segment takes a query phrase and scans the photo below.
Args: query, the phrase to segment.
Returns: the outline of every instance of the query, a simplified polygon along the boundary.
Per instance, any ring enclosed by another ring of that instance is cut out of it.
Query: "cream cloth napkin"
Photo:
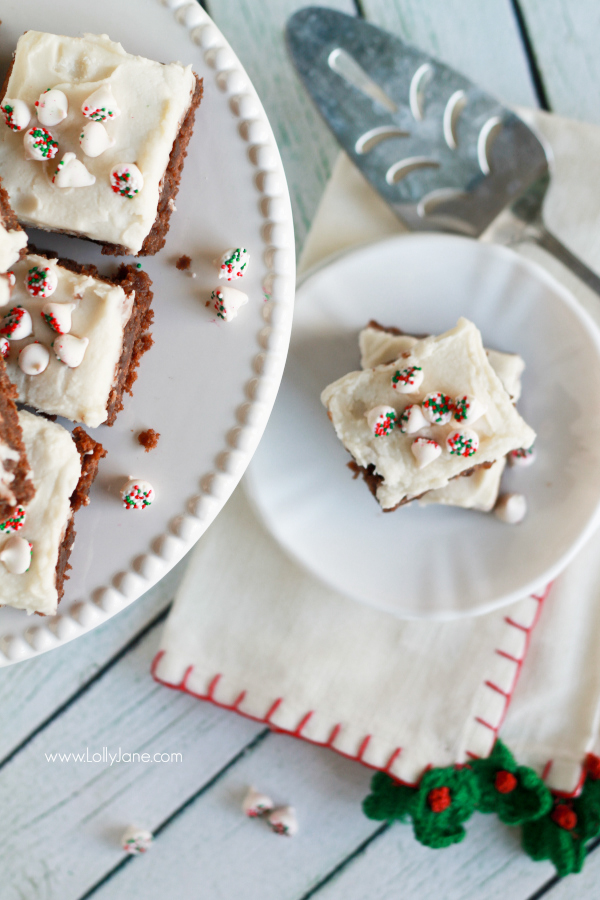
[[[283,553],[255,516],[240,487],[195,550],[165,628],[152,672],[157,680],[337,751],[413,784],[427,766],[442,766],[489,754],[498,731],[519,760],[544,774],[551,788],[569,793],[579,788],[585,754],[600,750],[600,536],[595,536],[545,597],[529,597],[493,613],[446,623],[405,621],[350,600],[316,581]],[[600,269],[600,129],[536,112],[520,112],[548,138],[556,158],[555,174],[545,208],[549,226],[591,265]],[[301,271],[348,247],[404,230],[399,222],[344,155],[340,155],[299,263]],[[520,252],[542,263],[569,286],[600,323],[600,300],[535,247],[522,247]]]

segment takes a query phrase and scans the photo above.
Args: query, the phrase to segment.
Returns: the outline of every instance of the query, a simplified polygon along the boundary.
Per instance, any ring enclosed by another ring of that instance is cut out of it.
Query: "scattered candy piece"
[[[79,338],[74,335],[68,334],[64,334],[55,339],[52,345],[57,358],[66,365],[71,368],[75,368],[79,366],[83,360],[89,341],[88,337]]]
[[[503,522],[509,524],[518,524],[523,520],[527,512],[527,505],[526,498],[521,494],[513,493],[501,494],[494,508],[494,512],[497,518]]]
[[[425,427],[427,427],[428,423],[421,410],[420,405],[416,404],[409,404],[400,415],[399,422],[400,431],[405,434],[411,434],[416,432]]]
[[[275,833],[287,836],[292,836],[296,834],[298,830],[298,826],[297,819],[294,807],[286,806],[273,810],[268,817],[268,823]]]
[[[10,351],[10,344],[6,337],[2,336],[0,339],[0,355],[3,359],[7,359]]]
[[[214,302],[214,307],[217,313],[217,316],[227,322],[236,317],[239,309],[248,302],[248,296],[237,289],[227,286],[215,289],[211,294],[211,298]]]
[[[24,574],[30,568],[32,553],[32,544],[23,538],[13,534],[5,543],[0,554],[0,559],[10,574]]]
[[[131,855],[139,855],[145,853],[150,847],[153,841],[153,836],[150,831],[132,826],[126,829],[121,840],[122,849],[127,853]]]
[[[17,505],[10,517],[0,524],[0,533],[6,535],[15,533],[21,530],[25,523],[26,515],[26,511],[23,506]]]
[[[68,333],[71,328],[72,320],[71,313],[76,308],[76,304],[72,303],[63,303],[49,302],[43,306],[40,313],[46,324],[54,330],[57,334],[62,335]]]
[[[59,188],[64,188],[81,187],[93,185],[96,181],[96,177],[88,171],[84,163],[77,159],[75,153],[71,152],[67,152],[63,156],[51,181]]]
[[[446,448],[450,454],[460,456],[468,459],[476,453],[479,445],[479,438],[476,432],[468,429],[452,431],[446,438]]]
[[[448,424],[451,420],[454,408],[452,399],[441,392],[427,394],[422,404],[422,410],[425,417],[430,424],[443,425]]]
[[[6,125],[14,132],[22,131],[29,124],[31,117],[30,110],[24,101],[18,99],[14,100],[6,99],[0,108],[4,116]]]
[[[24,138],[25,158],[31,160],[42,161],[54,158],[58,151],[58,143],[47,129],[41,126],[35,126],[24,133]]]
[[[183,271],[189,270],[192,261],[190,256],[186,255],[181,255],[177,260],[175,265],[178,270]]]
[[[84,116],[98,122],[103,122],[109,119],[113,119],[120,115],[120,110],[117,105],[110,85],[103,85],[92,93],[83,103],[81,109]]]
[[[91,121],[82,128],[79,141],[82,149],[85,155],[91,158],[99,157],[107,149],[115,145],[115,140],[110,137],[103,124],[98,121]]]
[[[466,395],[454,399],[454,410],[453,417],[457,423],[467,422],[471,424],[480,418],[486,411],[482,403],[474,397]]]
[[[396,412],[392,407],[384,405],[380,405],[369,410],[364,414],[370,430],[377,436],[388,436],[394,428],[396,423]]]
[[[423,468],[432,463],[435,459],[439,457],[442,451],[440,446],[435,440],[422,437],[414,440],[411,446],[411,450],[415,459],[419,469]]]
[[[254,788],[250,786],[242,805],[242,809],[246,816],[252,818],[260,816],[267,812],[273,811],[274,806],[273,801],[266,795],[259,792]]]
[[[527,448],[520,448],[509,452],[508,457],[509,464],[512,466],[525,468],[531,465],[535,462],[537,454],[534,446]]]
[[[226,251],[216,263],[220,270],[219,279],[224,279],[230,281],[242,278],[250,260],[250,256],[248,252],[245,248],[233,248]]]
[[[143,187],[144,182],[142,173],[138,167],[132,163],[126,164],[119,164],[113,167],[110,172],[110,182],[113,191],[122,196],[131,199],[135,197]]]
[[[58,124],[66,118],[68,113],[68,101],[64,92],[58,89],[48,89],[41,94],[35,105],[38,119],[41,124],[45,126],[52,126]]]
[[[20,368],[25,374],[34,376],[42,373],[47,368],[50,358],[48,347],[36,341],[23,347],[19,353],[18,362]]]
[[[155,492],[152,486],[149,482],[130,477],[121,490],[121,495],[125,509],[144,509],[150,506],[155,498]]]
[[[400,393],[412,393],[417,391],[423,381],[424,375],[421,367],[415,366],[410,366],[400,370],[396,370],[392,378],[392,387]]]
[[[4,335],[11,340],[20,340],[31,335],[33,330],[31,317],[28,311],[22,307],[13,307],[5,317],[0,321],[0,334]]]
[[[25,285],[28,291],[32,296],[45,298],[51,296],[54,292],[58,284],[58,278],[54,269],[46,266],[36,266],[29,269],[25,282]]]

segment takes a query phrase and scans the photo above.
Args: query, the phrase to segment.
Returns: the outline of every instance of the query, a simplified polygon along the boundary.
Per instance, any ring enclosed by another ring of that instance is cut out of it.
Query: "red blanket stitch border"
[[[349,754],[335,747],[334,743],[342,727],[342,723],[336,723],[325,743],[303,736],[302,731],[313,715],[315,710],[310,710],[302,717],[294,730],[280,728],[270,721],[275,712],[284,701],[283,697],[276,698],[264,718],[254,716],[241,710],[240,706],[247,694],[244,689],[231,705],[215,700],[214,693],[223,674],[216,674],[211,681],[206,694],[200,694],[191,690],[187,684],[194,667],[188,667],[179,683],[168,682],[157,675],[157,667],[167,651],[161,650],[156,654],[151,667],[151,674],[155,681],[169,688],[186,693],[197,699],[211,702],[216,706],[236,713],[254,721],[266,724],[275,732],[298,738],[314,745],[328,748],[348,759],[356,761],[369,768],[391,774],[390,769],[402,751],[401,746],[395,749],[384,767],[376,766],[366,762],[363,758],[372,736],[368,733],[362,741],[356,755]],[[507,624],[526,632],[526,638],[523,653],[520,658],[514,657],[499,649],[494,652],[516,663],[515,676],[509,692],[505,692],[498,686],[489,681],[484,682],[487,686],[505,697],[504,709],[497,725],[493,726],[479,717],[475,717],[476,721],[492,731],[495,738],[504,720],[528,650],[532,631],[538,621],[542,606],[551,588],[550,583],[541,595],[531,595],[539,604],[532,623],[529,627],[522,626],[507,616],[505,620]],[[581,789],[585,775],[585,769],[576,790],[569,794],[556,793],[560,796],[575,796]],[[393,776],[398,782],[414,787],[417,783],[405,782]],[[545,778],[553,762],[549,761],[544,770]],[[467,755],[473,759],[478,756],[467,751]]]

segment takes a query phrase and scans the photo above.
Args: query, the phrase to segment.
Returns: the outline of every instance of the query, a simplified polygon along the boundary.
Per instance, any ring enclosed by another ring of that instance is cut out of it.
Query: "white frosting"
[[[266,812],[270,812],[274,807],[273,801],[266,795],[257,791],[254,787],[250,787],[246,795],[242,804],[242,810],[246,816],[252,818],[260,816]]]
[[[110,137],[102,122],[92,121],[82,127],[79,142],[81,147],[85,155],[91,158],[99,157],[103,152],[116,143],[114,139]]]
[[[0,308],[7,306],[10,301],[11,294],[12,290],[9,278],[7,274],[3,273],[4,274],[0,274]]]
[[[50,358],[50,352],[46,346],[38,342],[34,342],[25,346],[19,351],[18,364],[23,373],[34,376],[40,374],[47,368]]]
[[[392,431],[395,426],[396,414],[394,408],[386,405],[379,405],[365,412],[365,416],[369,427],[373,434],[377,436],[386,436]]]
[[[428,426],[428,422],[423,415],[420,405],[416,404],[409,404],[403,411],[399,419],[399,423],[400,431],[405,434],[413,434]]]
[[[411,451],[415,459],[417,467],[421,469],[429,465],[437,459],[441,454],[441,447],[437,442],[429,438],[423,437],[419,437],[414,440],[411,446]]]
[[[27,244],[27,234],[22,230],[7,230],[0,220],[0,273],[5,273],[16,263],[19,258],[21,251]]]
[[[32,334],[33,327],[31,316],[28,310],[21,306],[16,306],[11,308],[8,314],[4,316],[0,323],[0,332],[11,341],[18,341],[28,337]]]
[[[360,332],[359,339],[359,346],[361,354],[361,367],[365,369],[396,361],[404,353],[409,352],[418,339],[410,335],[395,335],[377,328],[367,327]],[[521,394],[521,376],[525,367],[523,360],[517,355],[493,350],[486,349],[488,360],[510,396],[512,401],[516,402]]]
[[[384,441],[371,435],[363,413],[379,404],[390,403],[401,414],[398,394],[391,386],[391,378],[397,367],[393,362],[364,371],[350,373],[325,389],[322,394],[322,401],[329,410],[337,435],[358,464],[364,467],[372,465],[383,480],[377,488],[377,498],[384,509],[396,506],[401,500],[443,487],[453,478],[473,465],[473,460],[445,453],[424,469],[417,470],[411,448],[411,438],[397,429]],[[454,329],[438,337],[430,337],[413,343],[408,363],[422,366],[425,380],[414,399],[419,403],[428,393],[440,391],[452,398],[466,394],[477,397],[487,411],[478,421],[479,448],[477,452],[477,463],[491,462],[504,456],[512,449],[533,444],[534,433],[518,414],[488,360],[477,327],[462,318]],[[443,446],[452,426],[429,425],[423,434]]]
[[[298,830],[298,824],[295,809],[290,806],[274,809],[269,815],[267,820],[269,825],[275,833],[287,836],[292,836],[296,834]]]
[[[90,173],[83,162],[77,159],[75,153],[69,151],[63,155],[62,159],[59,163],[52,180],[56,187],[61,188],[86,187],[94,184],[96,180],[95,176]]]
[[[82,102],[81,111],[84,116],[100,123],[120,116],[121,112],[116,101],[110,84],[103,84]]]
[[[506,458],[504,457],[492,464],[490,468],[477,468],[470,476],[462,476],[452,479],[445,487],[427,492],[418,501],[421,506],[440,504],[487,512],[492,511],[498,496],[501,479],[506,463]]]
[[[29,568],[31,563],[32,553],[32,546],[25,538],[15,535],[11,535],[7,540],[3,542],[0,552],[0,559],[8,573],[15,575],[23,575]]]
[[[150,847],[153,841],[153,836],[150,831],[133,826],[130,826],[124,833],[121,840],[122,849],[127,853],[131,855],[139,855],[145,853]]]
[[[80,275],[58,266],[57,262],[31,255],[16,265],[17,282],[15,287],[16,301],[31,311],[34,338],[49,348],[57,334],[43,319],[41,312],[47,301],[41,297],[31,297],[24,287],[24,276],[33,265],[48,266],[57,277],[57,287],[52,299],[55,303],[76,305],[72,312],[72,330],[79,337],[86,337],[89,341],[82,363],[75,369],[63,363],[51,352],[49,366],[42,374],[33,378],[24,374],[17,364],[18,352],[21,348],[19,342],[11,341],[11,351],[7,364],[8,375],[17,387],[19,401],[52,414],[56,414],[95,427],[106,420],[108,400],[115,381],[118,364],[121,356],[124,329],[132,311],[133,294],[127,296],[121,287],[111,285],[88,276]]]
[[[210,296],[213,301],[213,305],[218,317],[227,322],[230,321],[236,317],[239,309],[248,302],[248,295],[237,289],[229,286],[224,286],[214,290]]]
[[[527,512],[527,505],[526,498],[521,494],[515,493],[501,494],[494,508],[494,512],[498,519],[507,524],[518,524],[524,519]]]
[[[7,127],[16,133],[26,128],[31,119],[31,113],[28,106],[24,101],[17,99],[13,100],[5,96],[1,107]]]
[[[58,144],[51,132],[42,126],[36,125],[25,132],[23,139],[24,152],[26,160],[30,160],[43,162],[54,158],[58,152]]]
[[[148,482],[141,479],[130,477],[121,489],[121,495],[124,507],[128,510],[142,510],[147,508],[151,505],[155,498],[155,492],[153,486]]]
[[[4,125],[0,126],[0,168],[4,183],[19,218],[27,224],[87,236],[95,240],[123,245],[133,253],[138,253],[156,217],[161,184],[173,144],[189,106],[196,85],[192,69],[176,63],[166,65],[129,54],[105,35],[88,35],[78,38],[27,31],[19,40],[6,94],[32,105],[46,87],[58,88],[67,95],[70,112],[64,121],[53,127],[53,134],[63,152],[78,150],[82,127],[87,121],[80,111],[98,89],[110,87],[121,113],[119,118],[105,121],[107,132],[117,142],[96,158],[86,158],[87,167],[96,180],[95,184],[77,192],[76,199],[68,191],[56,191],[44,164],[33,166],[23,158],[21,138]],[[132,200],[113,192],[108,174],[115,165],[134,161],[142,174],[144,187]]]
[[[219,279],[224,279],[228,281],[233,281],[243,277],[247,270],[250,259],[250,255],[246,248],[231,248],[224,253],[217,262],[217,266],[219,269]]]
[[[36,494],[27,507],[27,520],[20,535],[34,546],[28,572],[18,575],[0,571],[0,604],[51,615],[56,612],[58,598],[55,579],[59,548],[72,512],[69,500],[82,473],[79,454],[69,432],[61,426],[22,410],[19,414],[25,448],[32,470]],[[0,536],[0,544],[3,550],[6,545]]]
[[[68,116],[68,101],[67,97],[63,91],[56,89],[48,89],[41,94],[35,104],[37,117],[40,123],[44,126],[53,126],[63,121]]]
[[[66,334],[71,330],[72,322],[72,311],[77,308],[75,303],[64,303],[50,302],[43,305],[41,313],[43,319],[50,327],[54,331],[60,335]]]

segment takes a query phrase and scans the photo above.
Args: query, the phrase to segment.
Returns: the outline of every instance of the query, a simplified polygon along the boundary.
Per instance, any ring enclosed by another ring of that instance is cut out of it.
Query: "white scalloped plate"
[[[600,331],[570,293],[543,269],[506,248],[450,235],[415,234],[390,238],[349,252],[310,274],[298,289],[297,312],[285,377],[265,436],[244,481],[265,523],[287,551],[328,584],[349,596],[402,617],[449,619],[486,612],[541,590],[566,566],[600,523],[600,420],[596,413],[600,391]],[[324,386],[360,366],[357,334],[370,318],[412,333],[441,333],[454,326],[461,315],[478,325],[487,346],[520,354],[526,363],[519,411],[537,432],[537,461],[532,467],[507,471],[503,490],[525,493],[530,511],[518,526],[504,525],[492,515],[448,507],[419,507],[416,502],[389,514],[383,513],[361,479],[354,481],[346,466],[349,456],[337,438],[319,398]]]
[[[128,398],[115,426],[89,430],[109,450],[92,490],[90,506],[76,514],[77,537],[71,559],[73,567],[57,617],[45,620],[8,608],[0,609],[0,666],[28,658],[77,637],[107,620],[154,585],[189,549],[212,522],[236,486],[257,447],[275,399],[286,358],[292,320],[295,274],[294,241],[290,202],[279,153],[268,120],[248,77],[221,33],[197,2],[174,0],[107,0],[73,5],[72,0],[3,0],[0,33],[0,63],[5,71],[19,35],[28,28],[66,34],[106,33],[130,52],[166,62],[190,63],[204,80],[204,99],[199,109],[166,246],[156,257],[140,260],[154,282],[155,345],[141,363],[133,397]],[[246,245],[252,262],[241,286],[251,299],[231,324],[219,322],[204,304],[219,281],[212,260],[230,246]],[[96,263],[102,272],[110,272],[117,264],[89,242],[31,231],[32,242],[79,261]],[[123,509],[118,489],[129,474],[151,481],[158,495],[151,509],[138,513]],[[148,427],[162,434],[157,449],[145,454],[135,435]],[[182,253],[192,257],[196,279],[176,270],[174,262]]]

